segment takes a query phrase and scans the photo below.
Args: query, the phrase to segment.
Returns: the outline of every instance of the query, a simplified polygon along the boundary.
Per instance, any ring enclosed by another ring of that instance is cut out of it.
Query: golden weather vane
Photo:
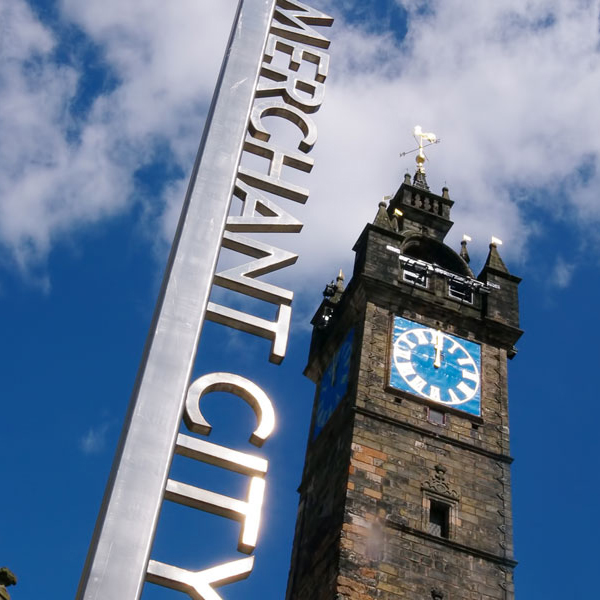
[[[413,135],[418,144],[418,148],[408,151],[400,153],[400,157],[403,157],[413,152],[418,152],[416,159],[417,169],[419,172],[424,173],[424,164],[427,159],[423,151],[424,148],[442,141],[433,133],[429,132],[430,133],[423,132],[421,126],[418,125],[413,128]],[[427,144],[423,144],[424,141],[430,142]]]

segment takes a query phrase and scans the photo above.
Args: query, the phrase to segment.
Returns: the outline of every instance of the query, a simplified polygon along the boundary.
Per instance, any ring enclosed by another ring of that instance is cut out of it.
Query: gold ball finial
[[[428,132],[430,133],[423,132],[421,127],[422,126],[418,125],[414,127],[413,134],[415,138],[419,145],[418,152],[416,157],[417,169],[419,172],[424,173],[424,164],[426,160],[426,157],[423,151],[424,146],[423,145],[424,140],[432,144],[437,143],[437,137],[434,133]]]

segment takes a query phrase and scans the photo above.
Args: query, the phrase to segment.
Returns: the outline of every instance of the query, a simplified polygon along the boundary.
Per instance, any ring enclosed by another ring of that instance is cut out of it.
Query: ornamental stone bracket
[[[0,570],[0,600],[10,600],[10,596],[6,588],[7,587],[12,585],[16,585],[17,581],[16,577],[12,571],[6,567],[2,567]]]
[[[458,492],[450,487],[445,478],[447,469],[443,465],[437,464],[435,467],[435,475],[422,483],[421,490],[432,493],[447,498],[456,502],[459,500],[459,496]]]

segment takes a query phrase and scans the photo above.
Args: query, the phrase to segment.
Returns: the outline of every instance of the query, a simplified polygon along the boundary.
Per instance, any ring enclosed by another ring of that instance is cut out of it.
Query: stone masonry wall
[[[444,593],[444,600],[508,600],[512,598],[512,529],[510,499],[510,459],[508,455],[508,423],[506,387],[506,350],[482,345],[482,420],[473,420],[455,413],[446,415],[446,425],[436,425],[427,421],[427,406],[407,394],[388,391],[391,316],[394,312],[426,324],[429,320],[424,315],[404,312],[398,307],[382,307],[369,302],[366,311],[355,404],[357,414],[354,425],[342,540],[337,599],[353,600],[411,598],[430,598],[433,586]],[[428,533],[430,499],[450,504],[450,531],[448,540]],[[443,485],[436,479],[437,467],[443,469]]]
[[[397,255],[387,247],[401,248],[404,234],[367,225],[355,247],[357,255],[353,277],[325,329],[315,330],[306,373],[318,383],[342,332],[355,327],[355,347],[347,394],[316,440],[309,441],[286,600],[514,600],[512,573],[514,567],[511,512],[507,372],[507,358],[519,336],[517,292],[518,278],[490,271],[486,276],[494,285],[487,296],[476,297],[471,305],[449,297],[444,279],[433,280],[427,290],[404,282]],[[394,314],[481,344],[481,417],[472,416],[389,387],[391,334]],[[432,505],[447,507],[449,530],[443,536],[429,523]],[[445,414],[444,424],[435,424],[430,418],[430,408]]]

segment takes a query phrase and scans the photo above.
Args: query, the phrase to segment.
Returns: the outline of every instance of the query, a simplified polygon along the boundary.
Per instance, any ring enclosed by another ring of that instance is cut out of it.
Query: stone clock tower
[[[517,287],[520,279],[510,274],[492,242],[485,265],[477,277],[472,273],[465,240],[458,253],[443,243],[452,223],[450,213],[453,203],[445,187],[440,196],[430,191],[421,164],[413,180],[408,174],[388,206],[382,202],[373,224],[367,224],[354,247],[356,255],[353,276],[345,290],[342,275],[325,289],[324,299],[312,322],[314,327],[306,373],[317,385],[303,476],[286,600],[513,600],[513,558],[507,380],[507,360],[515,355],[514,345],[520,336]]]

